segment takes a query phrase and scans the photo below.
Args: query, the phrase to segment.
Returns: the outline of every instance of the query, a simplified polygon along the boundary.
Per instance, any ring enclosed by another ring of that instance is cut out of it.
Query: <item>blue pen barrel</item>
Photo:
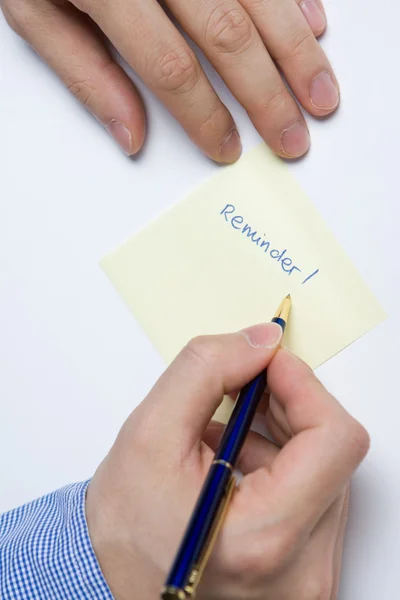
[[[194,569],[198,567],[216,521],[222,503],[227,493],[232,475],[232,471],[249,430],[260,399],[266,387],[266,370],[256,377],[241,390],[215,456],[215,461],[222,461],[212,465],[204,484],[184,537],[164,588],[163,599],[168,600],[172,598],[186,598],[185,588],[192,586],[190,579]]]
[[[208,552],[218,532],[218,527],[222,522],[223,510],[228,504],[229,499],[234,487],[234,480],[232,472],[249,430],[259,403],[265,390],[267,379],[266,369],[242,388],[223,435],[213,463],[204,484],[188,526],[162,593],[162,600],[185,600],[193,595],[208,556]],[[290,308],[290,294],[283,301],[272,321],[277,323],[284,331]]]
[[[192,572],[199,562],[204,548],[212,532],[216,517],[229,487],[229,483],[232,476],[231,469],[222,464],[213,464],[206,479],[179,550],[165,585],[166,588],[176,588],[183,591],[187,587]],[[166,595],[162,597],[170,597]]]
[[[242,389],[236,402],[230,419],[226,427],[218,449],[215,456],[216,459],[223,460],[234,466],[252,423],[257,407],[266,387],[266,371],[263,371]]]

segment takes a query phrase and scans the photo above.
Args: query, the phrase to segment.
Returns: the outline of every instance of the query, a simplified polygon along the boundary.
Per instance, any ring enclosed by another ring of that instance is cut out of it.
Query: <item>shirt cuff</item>
[[[80,583],[86,591],[85,597],[106,600],[114,600],[104,577],[91,543],[86,517],[86,493],[90,480],[80,484],[75,484],[73,492],[73,500],[74,508],[68,530],[71,547],[75,562],[76,572],[80,577]]]
[[[111,592],[103,575],[92,546],[85,514],[86,494],[89,481],[70,485],[0,516],[0,600],[92,600],[114,600]]]

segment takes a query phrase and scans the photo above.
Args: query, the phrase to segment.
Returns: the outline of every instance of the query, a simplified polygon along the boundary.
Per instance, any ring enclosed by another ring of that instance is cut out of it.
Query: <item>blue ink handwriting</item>
[[[257,230],[253,229],[249,224],[245,222],[243,216],[235,214],[236,208],[233,204],[227,204],[219,214],[224,217],[225,221],[231,225],[233,229],[240,231],[244,236],[261,249],[271,258],[277,261],[280,265],[284,272],[290,276],[295,272],[302,272],[302,271],[287,254],[287,249],[280,250],[273,248],[270,241],[266,239],[265,234],[260,235]],[[304,284],[312,279],[316,275],[320,272],[317,268],[313,273],[309,275],[303,280],[302,284]]]

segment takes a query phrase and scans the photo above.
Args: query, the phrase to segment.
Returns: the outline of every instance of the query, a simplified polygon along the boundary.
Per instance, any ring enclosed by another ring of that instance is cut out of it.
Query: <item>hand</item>
[[[109,454],[97,471],[88,489],[87,518],[94,549],[116,600],[153,600],[158,597],[213,457],[213,452],[221,432],[221,426],[210,421],[224,394],[240,388],[268,365],[268,385],[272,395],[263,410],[277,445],[252,432],[240,456],[239,467],[244,476],[234,496],[224,525],[198,591],[198,600],[316,600],[336,598],[348,501],[349,479],[368,450],[369,438],[365,431],[323,387],[308,367],[285,349],[277,350],[282,332],[277,324],[257,325],[240,333],[195,339],[181,353],[163,375],[148,396],[127,420]]]
[[[200,148],[215,161],[229,163],[239,158],[241,150],[240,139],[232,117],[213,89],[190,46],[156,0],[0,0],[0,5],[11,27],[29,43],[58,74],[70,90],[108,130],[128,155],[136,154],[143,145],[145,134],[145,113],[139,94],[129,78],[110,56],[103,41],[102,31],[141,78],[166,106]],[[334,110],[339,102],[338,85],[328,60],[316,39],[327,26],[321,0],[168,0],[164,3],[187,33],[205,53],[233,94],[246,110],[258,132],[276,153],[286,158],[298,157],[307,151],[310,143],[308,130],[299,107],[286,88],[280,73],[284,75],[299,103],[312,115],[325,116]]]

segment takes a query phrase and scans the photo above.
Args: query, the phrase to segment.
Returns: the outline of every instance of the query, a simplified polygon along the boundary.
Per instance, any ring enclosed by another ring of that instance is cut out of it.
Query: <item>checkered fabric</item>
[[[86,522],[85,509],[86,491],[89,481],[68,486],[0,516],[0,600],[81,600],[86,599],[114,600],[104,578],[92,547]]]

